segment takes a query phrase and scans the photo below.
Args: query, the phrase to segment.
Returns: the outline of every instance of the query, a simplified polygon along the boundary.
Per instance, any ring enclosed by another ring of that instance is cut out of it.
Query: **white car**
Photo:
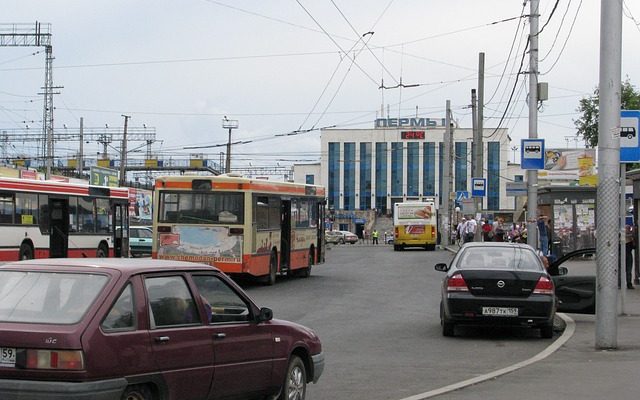
[[[349,231],[335,231],[342,234],[342,237],[340,241],[341,244],[347,243],[354,244],[358,242],[358,236],[353,233]]]

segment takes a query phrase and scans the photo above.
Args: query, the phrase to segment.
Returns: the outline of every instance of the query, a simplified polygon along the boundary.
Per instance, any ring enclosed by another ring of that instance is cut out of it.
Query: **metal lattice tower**
[[[37,22],[34,24],[0,24],[0,47],[23,47],[28,46],[45,47],[46,54],[45,65],[45,81],[42,94],[44,98],[43,123],[43,149],[42,153],[46,161],[46,178],[50,177],[54,154],[53,125],[54,120],[53,113],[54,109],[53,104],[53,94],[60,94],[53,91],[61,87],[53,87],[52,66],[53,61],[51,39],[51,24],[44,24]]]

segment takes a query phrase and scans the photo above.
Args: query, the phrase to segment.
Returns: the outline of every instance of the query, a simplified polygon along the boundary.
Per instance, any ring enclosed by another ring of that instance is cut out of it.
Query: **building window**
[[[360,197],[359,208],[362,210],[367,210],[371,208],[371,199],[372,177],[372,167],[371,163],[372,151],[372,143],[360,143],[360,189],[359,187]]]
[[[305,183],[308,184],[312,185],[314,184],[314,180],[315,176],[312,174],[307,174],[305,177]]]
[[[523,178],[525,176],[521,175],[515,175],[514,178],[514,182],[522,182],[524,181]]]
[[[489,142],[487,147],[488,151],[487,194],[488,199],[487,204],[489,210],[500,210],[500,142]]]
[[[339,185],[340,181],[340,171],[339,167],[340,159],[340,143],[332,142],[329,143],[328,166],[328,203],[329,207],[333,207],[334,209],[338,209],[340,204],[339,201],[339,193],[340,189]]]
[[[391,164],[392,168],[391,175],[392,182],[391,183],[391,196],[401,197],[403,194],[403,142],[393,142],[392,145],[391,160]]]
[[[407,196],[412,196],[417,197],[419,194],[419,151],[420,151],[418,142],[408,142],[407,145]]]
[[[467,180],[468,167],[467,156],[467,142],[455,142],[455,191],[468,191]]]
[[[376,208],[386,214],[387,196],[388,191],[387,172],[387,143],[376,143],[376,182]]]
[[[356,145],[352,142],[344,143],[344,181],[343,185],[344,201],[344,210],[355,210],[355,178],[356,164],[355,153]]]
[[[435,196],[435,143],[423,143],[423,194],[426,196]]]

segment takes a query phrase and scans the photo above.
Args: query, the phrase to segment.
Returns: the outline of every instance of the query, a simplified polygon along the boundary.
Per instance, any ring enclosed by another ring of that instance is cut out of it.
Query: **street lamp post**
[[[226,158],[225,173],[230,173],[230,167],[231,161],[230,157],[231,149],[231,133],[233,129],[237,129],[239,126],[238,120],[229,120],[225,115],[222,121],[222,127],[228,129],[228,136],[227,151]]]

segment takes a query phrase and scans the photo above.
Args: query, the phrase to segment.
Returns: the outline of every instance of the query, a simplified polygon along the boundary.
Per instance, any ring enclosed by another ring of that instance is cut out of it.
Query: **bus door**
[[[50,251],[50,258],[66,258],[68,255],[69,231],[69,225],[70,221],[69,214],[69,200],[66,198],[52,198],[50,197],[48,202],[50,223],[49,221],[50,237],[50,241],[49,245]]]
[[[113,231],[114,257],[119,258],[128,258],[129,254],[129,222],[128,203],[113,203],[111,207],[112,209],[112,219]]]
[[[281,203],[281,228],[280,263],[281,269],[284,267],[289,268],[290,264],[291,240],[291,200],[285,200],[283,199]]]
[[[317,210],[317,239],[316,243],[317,253],[317,258],[316,263],[324,262],[325,258],[324,240],[325,236],[325,202],[320,201],[316,204]]]

